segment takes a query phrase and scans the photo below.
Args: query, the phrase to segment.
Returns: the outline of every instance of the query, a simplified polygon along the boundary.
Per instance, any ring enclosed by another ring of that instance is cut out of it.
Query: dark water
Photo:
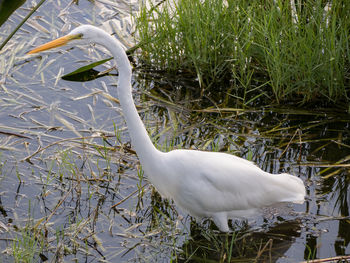
[[[261,215],[246,222],[232,222],[233,235],[218,233],[209,220],[197,225],[172,203],[164,200],[148,185],[138,191],[138,187],[147,184],[147,180],[140,178],[137,156],[128,150],[129,139],[120,107],[108,99],[105,94],[116,96],[116,76],[107,76],[83,83],[64,81],[60,76],[86,64],[108,57],[99,47],[66,47],[33,57],[24,55],[34,45],[38,45],[72,28],[78,23],[100,23],[111,20],[126,33],[130,31],[125,7],[97,2],[79,1],[79,5],[70,5],[70,1],[52,1],[43,5],[33,23],[27,24],[17,33],[0,54],[0,220],[3,224],[0,243],[3,262],[13,262],[12,253],[13,241],[25,236],[23,229],[45,241],[39,254],[53,260],[73,260],[91,262],[104,259],[108,262],[133,261],[146,261],[167,262],[171,259],[181,262],[222,261],[233,259],[279,262],[296,262],[314,258],[326,258],[349,253],[349,161],[350,157],[349,130],[350,119],[347,113],[334,109],[271,108],[253,107],[247,109],[215,111],[211,108],[203,113],[203,104],[196,95],[184,95],[186,87],[177,84],[175,91],[150,79],[137,70],[134,75],[134,89],[135,99],[147,128],[160,148],[188,148],[229,152],[254,161],[261,168],[272,173],[287,172],[299,176],[307,187],[307,198],[303,205],[287,205],[266,209]],[[30,4],[25,2],[0,28],[1,42],[28,11]],[[111,67],[113,62],[97,67],[103,70]],[[110,207],[122,201],[115,209]],[[83,141],[76,138],[87,136]]]

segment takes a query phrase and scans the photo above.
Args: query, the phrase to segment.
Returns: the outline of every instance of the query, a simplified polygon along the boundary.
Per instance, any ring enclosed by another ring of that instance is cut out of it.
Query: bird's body
[[[271,174],[263,171],[253,163],[244,159],[224,153],[189,150],[175,150],[165,153],[160,153],[161,157],[150,167],[144,167],[145,172],[152,183],[163,196],[174,200],[176,204],[198,219],[203,218],[212,218],[217,226],[223,231],[229,231],[227,221],[228,219],[248,217],[256,213],[258,209],[267,206],[280,202],[290,202],[301,203],[304,201],[305,189],[303,182],[297,177],[287,174]]]
[[[257,209],[281,202],[303,203],[305,194],[305,188],[301,179],[288,174],[272,174],[265,172],[250,161],[225,153],[199,151],[191,150],[175,150],[168,152],[162,152],[156,149],[152,143],[135,107],[132,96],[131,79],[132,71],[127,55],[118,41],[101,29],[86,24],[75,29],[66,36],[34,49],[30,53],[34,53],[62,45],[71,40],[84,40],[102,45],[108,49],[115,58],[119,72],[118,87],[118,95],[130,135],[132,144],[136,151],[145,173],[149,180],[164,197],[172,199],[181,207],[197,218],[212,218],[221,231],[229,231],[227,220],[238,217],[245,217],[255,213]]]

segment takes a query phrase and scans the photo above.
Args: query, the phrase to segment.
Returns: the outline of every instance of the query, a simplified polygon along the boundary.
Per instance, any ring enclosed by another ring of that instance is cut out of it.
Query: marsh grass
[[[111,149],[106,147],[103,143],[99,146],[92,144],[89,152],[79,152],[68,149],[63,150],[59,147],[46,159],[41,161],[47,162],[46,173],[35,171],[34,178],[39,175],[38,180],[41,186],[41,192],[38,199],[43,200],[41,204],[46,212],[44,217],[35,220],[29,203],[29,218],[25,221],[24,228],[18,225],[16,228],[18,233],[13,240],[11,253],[15,262],[36,262],[38,257],[43,258],[47,257],[56,262],[61,262],[66,258],[81,257],[84,253],[86,257],[96,257],[94,249],[104,251],[104,244],[99,238],[100,232],[95,230],[96,224],[100,217],[111,218],[109,214],[112,210],[108,212],[110,205],[102,208],[108,195],[112,192],[119,196],[125,195],[125,191],[118,188],[118,180],[114,179],[116,174],[112,174],[112,167],[115,171],[115,164],[111,165],[109,156],[113,155]],[[118,212],[126,217],[132,214],[127,205]],[[90,156],[100,156],[99,160],[94,161]],[[87,150],[87,146],[81,140],[81,146]],[[132,229],[128,230],[124,229],[125,233],[132,232]],[[113,199],[108,199],[108,203],[113,203]],[[143,180],[135,177],[133,181]],[[45,253],[41,253],[45,246]],[[116,184],[110,181],[116,180]],[[134,193],[133,198],[138,197]]]
[[[13,248],[12,246],[14,262],[18,263],[22,262],[29,263],[35,262],[36,258],[38,257],[39,249],[39,242],[35,236],[33,236],[31,232],[27,229],[22,229],[21,234],[17,236],[13,242]]]
[[[28,263],[36,262],[40,257],[43,261],[48,258],[41,253],[45,249],[47,244],[45,239],[44,234],[39,227],[40,219],[36,224],[34,221],[31,209],[31,204],[29,200],[28,211],[28,218],[24,221],[25,225],[22,227],[18,226],[18,230],[12,243],[12,253],[14,262],[19,263],[21,262]]]
[[[186,72],[197,78],[201,94],[224,90],[231,96],[238,98],[245,104],[252,103],[262,96],[268,104],[273,100],[281,102],[291,99],[296,102],[305,102],[321,100],[334,102],[338,100],[347,100],[347,89],[349,85],[349,56],[350,2],[329,2],[320,0],[310,1],[251,1],[241,0],[175,1],[169,0],[158,6],[144,5],[137,19],[137,30],[141,41],[148,44],[141,46],[142,50],[140,57],[143,63],[157,69],[172,72]]]

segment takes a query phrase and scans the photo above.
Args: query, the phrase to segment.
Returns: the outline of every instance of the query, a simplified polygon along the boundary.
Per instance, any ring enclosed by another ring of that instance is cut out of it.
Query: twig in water
[[[145,184],[133,192],[123,199],[117,203],[113,205],[110,207],[111,209],[116,207],[117,206],[121,204],[131,197],[142,189],[149,184],[147,183]]]
[[[350,256],[348,255],[346,256],[337,256],[328,258],[320,259],[311,260],[300,262],[303,263],[329,263],[344,262],[342,261],[348,262],[350,260]]]
[[[272,247],[273,239],[269,239],[268,241],[261,250],[259,250],[256,258],[255,259],[257,262],[258,260],[264,252],[266,249],[269,244],[270,246],[269,245],[270,257],[271,259],[271,251]]]
[[[0,131],[0,134],[2,134],[6,135],[19,137],[21,138],[32,139],[32,138],[27,136],[16,133],[3,131]]]
[[[295,132],[292,137],[288,143],[286,147],[279,157],[278,159],[279,161],[288,149],[296,134],[298,133],[299,134],[299,138],[300,148],[301,146],[302,141],[301,140],[300,129],[298,128]],[[300,162],[301,156],[300,154],[298,161]]]
[[[48,222],[55,213],[57,210],[63,203],[71,192],[74,187],[71,187],[66,193],[63,197],[55,207],[53,211],[51,213],[47,218],[45,221],[44,225],[48,223]]]

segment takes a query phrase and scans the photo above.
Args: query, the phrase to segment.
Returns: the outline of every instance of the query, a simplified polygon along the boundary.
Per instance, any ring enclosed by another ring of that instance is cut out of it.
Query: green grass
[[[14,262],[18,263],[23,262],[27,263],[31,262],[35,262],[39,251],[39,243],[36,239],[28,229],[24,229],[19,236],[16,237],[12,245]]]
[[[40,220],[35,224],[31,211],[31,204],[29,200],[29,205],[28,218],[24,227],[19,227],[19,230],[16,235],[12,243],[12,253],[14,262],[19,263],[26,263],[37,262],[39,257],[44,260],[45,256],[41,253],[45,247],[45,238],[43,232],[38,228],[38,224],[40,224]]]
[[[205,0],[179,1],[168,0],[157,6],[143,7],[137,19],[137,31],[143,44],[140,58],[143,63],[159,70],[187,73],[198,79],[201,94],[224,90],[228,95],[239,99],[246,105],[263,96],[270,101],[280,102],[292,99],[303,103],[316,100],[335,101],[347,99],[347,89],[349,85],[349,54],[350,2],[333,2],[331,7],[327,9],[326,2],[321,0],[307,1],[296,1],[294,8],[289,1]]]

